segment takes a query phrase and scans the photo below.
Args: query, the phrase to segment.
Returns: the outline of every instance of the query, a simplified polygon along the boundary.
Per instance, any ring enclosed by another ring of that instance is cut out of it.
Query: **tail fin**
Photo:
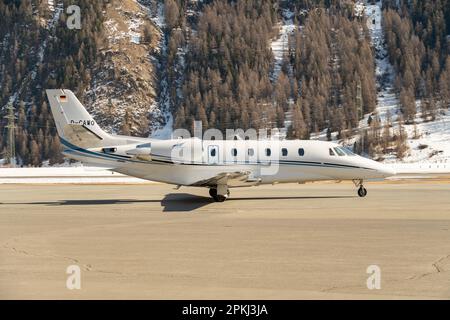
[[[86,148],[103,146],[110,136],[101,129],[95,121],[76,97],[72,91],[64,89],[52,89],[46,91],[49,102],[58,133],[59,136],[64,140],[69,142],[74,145]]]

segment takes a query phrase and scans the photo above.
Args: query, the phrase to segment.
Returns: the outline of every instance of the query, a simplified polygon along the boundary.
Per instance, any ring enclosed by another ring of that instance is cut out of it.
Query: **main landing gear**
[[[210,188],[209,191],[210,196],[214,199],[215,202],[223,202],[229,197],[230,193],[227,186],[224,186],[220,185],[215,188]]]
[[[365,197],[367,194],[367,189],[364,188],[363,184],[363,180],[355,180],[353,181],[355,185],[355,186],[359,187],[357,192],[359,197]]]

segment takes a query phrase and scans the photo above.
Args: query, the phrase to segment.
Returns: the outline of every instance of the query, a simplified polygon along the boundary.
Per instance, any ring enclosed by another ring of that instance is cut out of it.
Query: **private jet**
[[[392,168],[372,160],[357,155],[336,143],[325,141],[303,140],[248,140],[242,139],[224,140],[206,139],[195,137],[163,140],[110,134],[101,129],[77,98],[72,91],[65,89],[54,89],[46,91],[60,140],[63,146],[63,155],[88,165],[102,167],[115,172],[143,179],[182,186],[208,187],[210,196],[217,202],[222,202],[230,196],[230,188],[282,183],[301,183],[330,180],[340,181],[347,180],[353,181],[358,189],[357,193],[361,197],[368,195],[362,181],[369,179],[383,179],[396,174]]]

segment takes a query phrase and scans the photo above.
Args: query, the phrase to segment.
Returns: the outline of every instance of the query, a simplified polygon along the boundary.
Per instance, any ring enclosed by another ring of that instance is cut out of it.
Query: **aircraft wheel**
[[[217,193],[217,189],[215,188],[210,188],[209,191],[210,196],[214,199],[215,202],[223,202],[229,197],[230,193],[230,192],[228,189],[226,195],[218,195]]]
[[[210,188],[209,191],[210,196],[214,199],[217,197],[217,189],[213,188]]]
[[[358,196],[361,197],[365,197],[367,195],[367,191],[362,185],[358,190]]]
[[[218,195],[213,199],[217,202],[224,202],[227,198],[227,197],[222,195]]]

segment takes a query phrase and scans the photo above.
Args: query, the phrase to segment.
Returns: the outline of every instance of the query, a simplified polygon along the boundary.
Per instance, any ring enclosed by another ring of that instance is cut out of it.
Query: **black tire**
[[[358,196],[361,197],[365,197],[367,195],[367,191],[364,187],[360,187],[358,190]]]
[[[222,195],[216,195],[216,197],[214,197],[214,200],[217,202],[223,202],[225,201],[227,197]]]
[[[218,195],[217,193],[217,189],[215,188],[210,188],[209,191],[210,196],[214,199],[215,202],[224,202],[229,196],[231,191],[227,190],[227,195]]]
[[[209,191],[210,196],[211,196],[214,200],[217,195],[217,189],[213,188],[210,188]]]

